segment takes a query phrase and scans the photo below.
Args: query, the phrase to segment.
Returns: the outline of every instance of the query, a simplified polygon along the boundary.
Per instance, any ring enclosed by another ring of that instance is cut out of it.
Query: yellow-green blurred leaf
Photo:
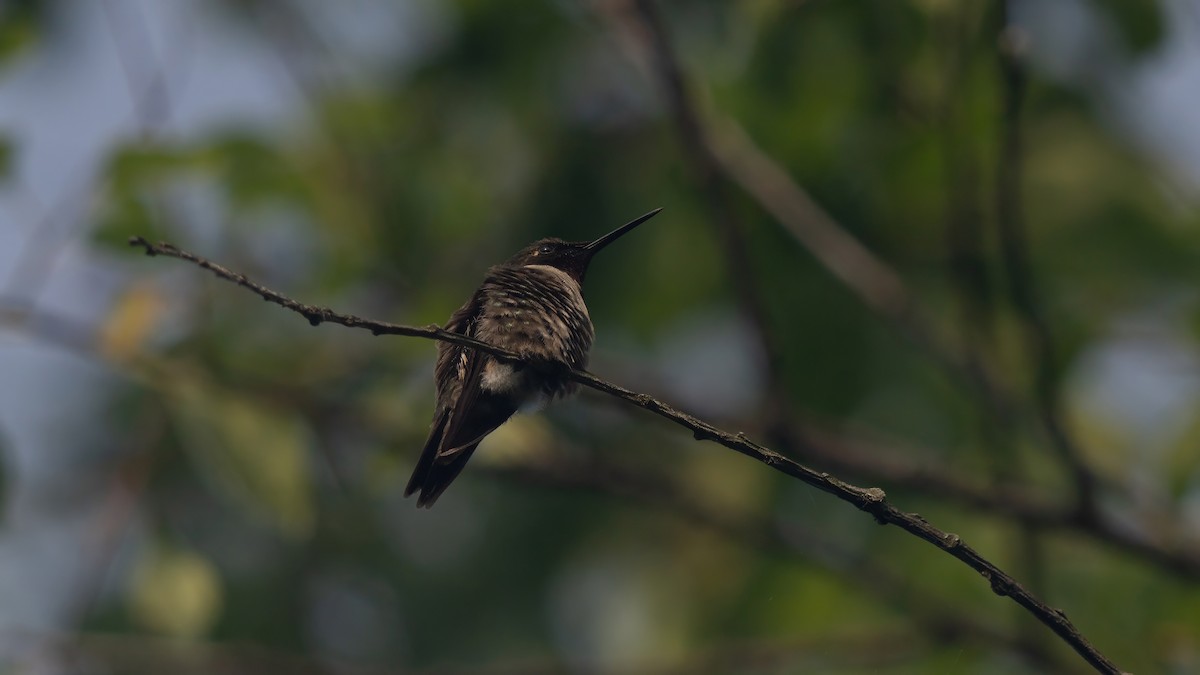
[[[287,536],[304,537],[310,532],[315,517],[308,465],[309,430],[297,415],[274,409],[253,399],[207,385],[194,378],[180,377],[171,390],[171,406],[185,446],[194,462],[210,479],[215,489],[252,514],[269,523]]]
[[[237,207],[252,207],[273,199],[296,200],[304,198],[307,194],[302,176],[296,165],[295,159],[288,157],[266,141],[249,135],[230,135],[215,142],[206,149],[203,154],[207,161],[218,170],[232,204]]]
[[[1163,459],[1164,481],[1170,493],[1177,499],[1183,498],[1189,489],[1196,489],[1200,484],[1200,453],[1195,452],[1200,443],[1200,416],[1196,416],[1187,426],[1168,450]]]
[[[183,169],[196,166],[194,157],[186,151],[172,148],[137,145],[118,149],[108,158],[107,176],[109,180],[108,191],[98,218],[100,224],[93,232],[94,239],[100,243],[125,249],[131,236],[141,236],[153,240],[164,239],[164,234],[152,212],[150,200],[159,192],[166,181],[180,176]]]
[[[555,449],[553,434],[545,417],[533,415],[517,415],[490,435],[487,440],[487,452],[479,453],[476,461],[482,464],[490,464],[505,465],[533,461],[544,458],[553,453]]]
[[[736,513],[752,512],[761,507],[765,499],[770,495],[769,486],[773,476],[731,454],[705,454],[694,458],[683,467],[683,478],[694,494],[703,494],[712,504],[721,504],[721,510]]]
[[[96,242],[128,251],[128,242],[131,237],[140,236],[152,241],[164,240],[164,233],[151,216],[150,211],[142,200],[130,195],[113,195],[99,218],[99,223],[93,232],[93,237]]]
[[[175,637],[194,638],[205,634],[218,616],[222,603],[222,585],[218,572],[208,560],[191,551],[158,547],[146,553],[138,563],[134,575],[132,589],[128,600],[133,618],[148,630]]]
[[[160,316],[167,307],[167,303],[155,287],[148,284],[136,284],[121,296],[101,327],[99,335],[99,348],[106,357],[117,362],[127,361],[139,352],[152,332],[156,327]]]

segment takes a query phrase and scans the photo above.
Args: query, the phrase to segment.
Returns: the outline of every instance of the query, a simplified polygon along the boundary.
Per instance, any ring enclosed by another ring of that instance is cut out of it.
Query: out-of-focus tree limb
[[[1052,446],[1070,469],[1076,485],[1079,508],[1084,517],[1095,517],[1096,508],[1097,479],[1062,418],[1054,339],[1036,290],[1036,283],[1029,259],[1027,237],[1023,214],[1022,194],[1023,160],[1021,112],[1026,90],[1026,75],[1021,55],[1024,32],[1009,22],[1010,7],[1007,0],[1001,0],[998,7],[999,23],[996,39],[1001,81],[1000,127],[995,190],[996,218],[1001,254],[1010,300],[1022,318],[1027,352],[1034,368],[1034,396],[1037,416]]]
[[[1009,426],[1029,412],[984,362],[964,356],[927,315],[900,275],[837,222],[732,120],[717,118],[708,122],[684,94],[684,76],[675,59],[653,0],[597,0],[597,6],[614,19],[656,79],[663,82],[684,136],[694,147],[689,154],[710,161],[711,172],[738,185],[870,309],[890,321],[951,375],[968,383],[1001,425]],[[1081,490],[1080,509],[1085,517],[1094,517],[1095,478],[1052,407],[1040,404],[1031,414],[1064,460]]]
[[[744,224],[738,216],[731,200],[729,187],[722,176],[718,160],[706,139],[704,127],[692,103],[687,81],[677,61],[659,16],[650,3],[638,3],[643,21],[639,27],[653,36],[644,41],[649,45],[659,83],[665,93],[683,153],[694,175],[700,195],[707,205],[707,212],[715,227],[726,263],[729,278],[739,304],[754,331],[761,354],[761,371],[765,385],[764,400],[765,418],[774,421],[785,417],[788,395],[786,384],[781,378],[783,358],[776,336],[770,325],[766,301],[756,278],[758,271],[749,254]]]
[[[892,524],[947,553],[983,576],[997,595],[1010,598],[1042,622],[1101,673],[1121,673],[1116,665],[1093,646],[1061,611],[1045,604],[1014,579],[967,544],[957,535],[940,530],[918,515],[901,511],[887,501],[885,492],[878,488],[862,488],[843,481],[827,473],[814,470],[752,441],[743,434],[731,434],[645,394],[634,392],[596,377],[586,371],[572,370],[566,374],[574,381],[633,404],[690,430],[697,440],[711,440],[840,499],[871,515],[881,524]],[[396,334],[444,341],[480,350],[509,361],[521,361],[519,356],[479,341],[434,327],[421,328],[375,321],[296,301],[203,258],[166,243],[154,244],[135,236],[129,244],[144,250],[147,255],[163,255],[191,262],[225,279],[250,290],[264,299],[301,314],[314,326],[326,322],[370,330],[374,334]]]

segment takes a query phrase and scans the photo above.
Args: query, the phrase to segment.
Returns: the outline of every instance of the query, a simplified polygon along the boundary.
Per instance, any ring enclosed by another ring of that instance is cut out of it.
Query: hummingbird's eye
[[[543,245],[538,248],[537,252],[541,254],[549,254],[552,250],[551,246],[547,245]]]

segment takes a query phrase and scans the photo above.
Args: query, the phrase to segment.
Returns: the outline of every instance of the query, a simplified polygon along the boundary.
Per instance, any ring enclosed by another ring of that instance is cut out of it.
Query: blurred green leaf
[[[129,363],[142,354],[147,342],[157,328],[168,307],[168,301],[156,285],[134,283],[116,301],[103,324],[97,332],[97,347],[104,356],[116,363],[124,364]]]
[[[110,198],[104,208],[92,233],[94,242],[126,251],[129,247],[128,242],[131,237],[140,236],[152,241],[158,241],[167,238],[166,233],[159,225],[157,219],[153,217],[149,207],[140,199],[132,195],[119,195],[114,194]]]
[[[15,154],[14,146],[10,138],[6,136],[0,136],[0,182],[9,178],[12,171]]]
[[[227,496],[236,504],[289,537],[302,538],[309,534],[314,524],[314,506],[308,467],[309,432],[302,419],[292,412],[272,408],[247,397],[206,385],[197,379],[181,377],[171,384],[170,404],[182,441],[192,460],[202,470],[217,493]]]
[[[13,7],[7,7],[0,9],[0,63],[14,57],[35,42],[39,36],[39,16],[36,10],[36,4],[25,0],[9,0]]]
[[[106,171],[109,187],[99,213],[98,222],[92,233],[95,242],[127,250],[129,237],[141,236],[153,241],[164,239],[166,235],[153,211],[152,202],[162,194],[163,186],[181,175],[182,170],[196,166],[196,158],[182,149],[138,144],[121,148],[110,156]]]
[[[267,140],[241,133],[224,135],[194,146],[174,146],[139,143],[119,149],[110,157],[106,174],[109,181],[109,190],[94,233],[95,240],[106,245],[125,247],[130,236],[143,236],[149,239],[165,238],[165,233],[160,224],[164,216],[155,214],[155,202],[164,202],[170,187],[191,179],[207,179],[217,181],[230,208],[238,212],[253,212],[256,208],[276,202],[304,204],[309,194],[305,175],[295,158],[284,155]]]
[[[219,573],[210,562],[195,552],[158,545],[149,548],[138,561],[135,569],[132,588],[128,600],[133,617],[143,626],[152,632],[179,638],[195,638],[204,635],[214,623],[222,606],[222,588]]]
[[[1149,51],[1160,43],[1165,31],[1165,26],[1160,3],[1125,0],[1095,0],[1110,17],[1124,38],[1127,46],[1137,53]]]
[[[294,158],[283,153],[269,141],[252,135],[237,133],[218,138],[200,150],[200,154],[221,179],[234,208],[249,209],[274,200],[294,201],[301,200],[307,194],[305,185]]]
[[[1172,497],[1177,500],[1185,500],[1188,492],[1200,490],[1200,452],[1196,452],[1200,444],[1200,416],[1196,416],[1186,427],[1164,455],[1162,463],[1166,486]]]

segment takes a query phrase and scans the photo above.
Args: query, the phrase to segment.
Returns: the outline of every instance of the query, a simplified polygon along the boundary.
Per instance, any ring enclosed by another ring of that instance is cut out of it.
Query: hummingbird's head
[[[556,238],[541,239],[524,248],[507,261],[508,266],[544,265],[563,270],[581,284],[592,258],[597,252],[661,211],[660,207],[593,241],[571,242]]]

